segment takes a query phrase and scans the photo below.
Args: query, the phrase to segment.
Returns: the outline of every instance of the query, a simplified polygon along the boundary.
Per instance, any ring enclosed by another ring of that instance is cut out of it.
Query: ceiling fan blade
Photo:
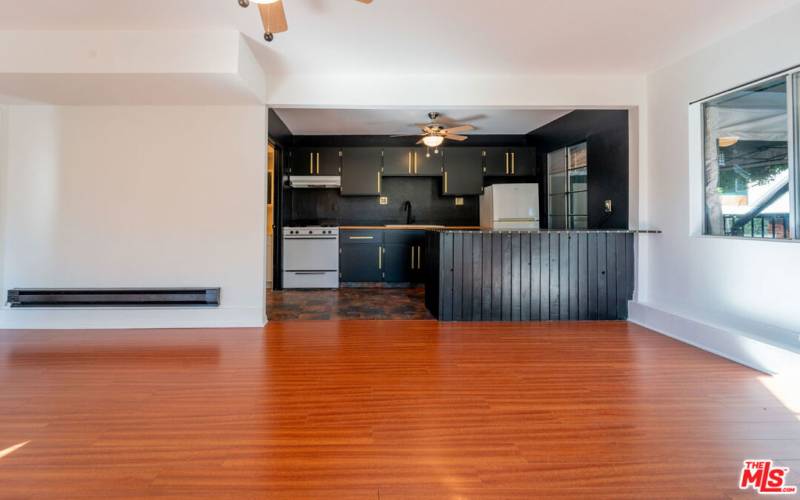
[[[373,0],[356,0],[358,1],[365,4],[371,4]]]
[[[443,134],[450,135],[459,134],[463,132],[467,132],[472,130],[476,130],[474,126],[464,124],[466,125],[461,125],[450,128],[443,130]]]
[[[282,0],[278,0],[277,2],[266,4],[258,4],[259,9],[264,27],[265,33],[280,33],[288,30],[288,25]]]
[[[455,135],[444,135],[445,139],[457,141],[461,142],[467,140],[468,138],[467,136]]]

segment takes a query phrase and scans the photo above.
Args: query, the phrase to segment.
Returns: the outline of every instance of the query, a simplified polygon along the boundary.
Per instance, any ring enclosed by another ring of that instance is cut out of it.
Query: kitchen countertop
[[[396,225],[374,226],[340,226],[339,230],[443,230],[447,231],[454,230],[456,231],[461,230],[465,231],[480,230],[480,226],[453,226],[431,225],[418,225]]]

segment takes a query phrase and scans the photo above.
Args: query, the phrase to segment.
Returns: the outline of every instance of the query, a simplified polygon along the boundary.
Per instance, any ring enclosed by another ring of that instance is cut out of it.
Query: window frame
[[[800,65],[731,88],[690,103],[690,132],[694,137],[690,137],[690,171],[691,192],[697,189],[699,204],[695,210],[690,207],[692,218],[692,235],[704,238],[742,240],[764,242],[800,242],[800,180],[800,157],[800,102]],[[787,125],[787,156],[790,208],[788,229],[790,237],[781,239],[773,238],[761,238],[727,235],[714,235],[708,233],[706,209],[706,191],[705,154],[706,139],[705,132],[705,104],[730,94],[752,88],[781,77],[785,79],[786,87]],[[694,141],[695,136],[700,140],[696,144]]]

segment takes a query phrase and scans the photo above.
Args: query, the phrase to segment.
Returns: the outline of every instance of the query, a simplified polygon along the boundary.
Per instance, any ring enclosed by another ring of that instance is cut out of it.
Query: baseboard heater
[[[80,307],[215,307],[220,305],[220,288],[142,288],[140,289],[13,289],[8,291],[7,303],[13,308]]]

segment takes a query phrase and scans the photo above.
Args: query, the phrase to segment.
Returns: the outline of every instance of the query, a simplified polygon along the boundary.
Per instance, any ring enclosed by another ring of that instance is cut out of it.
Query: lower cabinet
[[[422,269],[424,262],[423,252],[424,248],[425,231],[415,230],[342,230],[340,234],[340,261],[341,283],[388,283],[395,284],[423,282],[425,277]]]

